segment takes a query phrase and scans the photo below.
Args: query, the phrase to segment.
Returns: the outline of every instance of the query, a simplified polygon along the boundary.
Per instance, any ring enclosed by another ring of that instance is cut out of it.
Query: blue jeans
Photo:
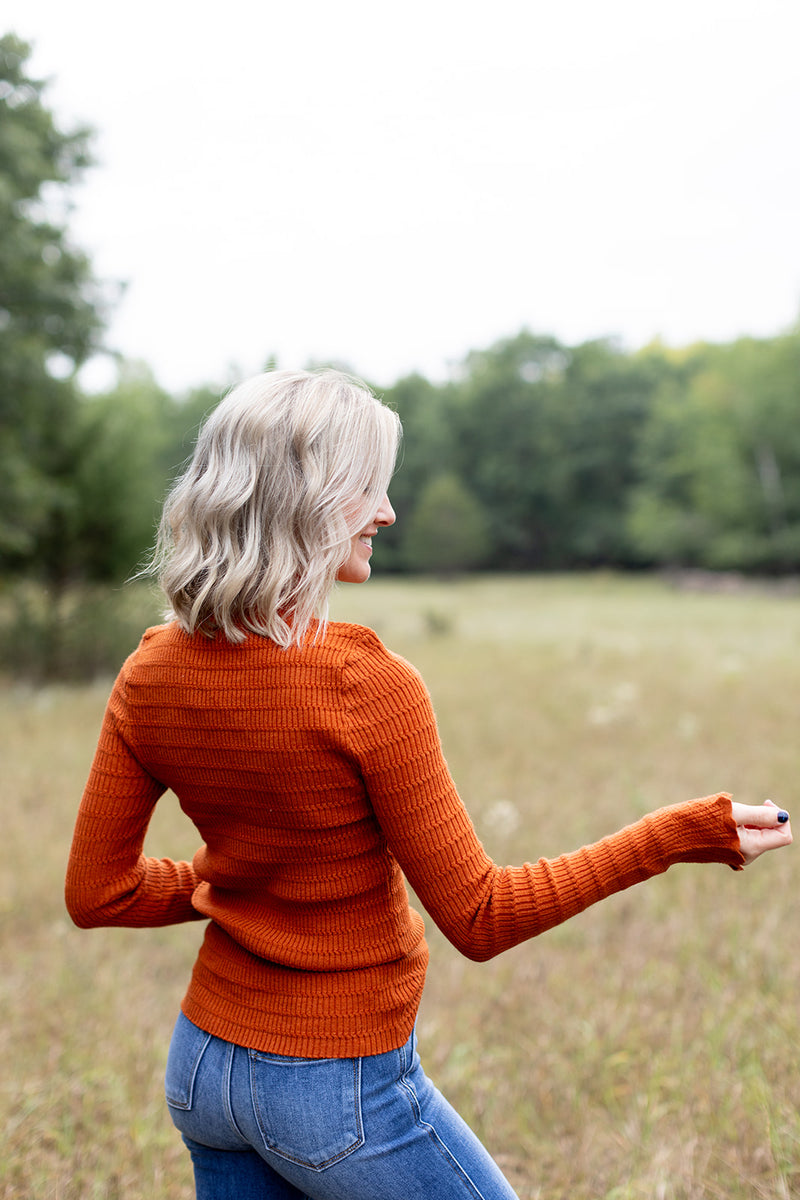
[[[174,1030],[166,1071],[166,1095],[170,1113],[193,1157],[197,1200],[389,1200],[515,1200],[515,1194],[474,1134],[429,1081],[420,1066],[414,1034],[400,1050],[354,1059],[309,1059],[280,1056],[244,1049],[205,1033],[180,1014]]]

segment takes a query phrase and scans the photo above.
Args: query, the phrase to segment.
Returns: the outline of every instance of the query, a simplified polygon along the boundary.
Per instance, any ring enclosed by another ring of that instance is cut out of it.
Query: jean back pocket
[[[252,1101],[257,1122],[266,1150],[299,1165],[320,1171],[339,1161],[364,1144],[361,1105],[361,1060],[357,1058],[316,1060],[268,1055],[251,1049],[249,1053]]]

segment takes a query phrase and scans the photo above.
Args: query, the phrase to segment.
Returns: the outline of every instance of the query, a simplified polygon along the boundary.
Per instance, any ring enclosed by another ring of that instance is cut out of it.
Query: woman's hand
[[[766,851],[790,845],[792,841],[791,828],[787,813],[777,808],[770,799],[762,805],[754,806],[732,802],[732,812],[739,836],[741,851],[745,859],[746,866]]]

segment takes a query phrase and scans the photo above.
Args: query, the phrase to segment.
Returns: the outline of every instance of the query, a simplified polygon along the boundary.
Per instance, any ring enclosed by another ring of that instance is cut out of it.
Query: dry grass
[[[783,1200],[800,1195],[800,961],[793,932],[798,916],[795,850],[762,861],[741,875],[719,866],[678,867],[485,966],[466,963],[431,929],[432,964],[420,1022],[421,1050],[430,1073],[500,1159],[523,1200]],[[728,595],[677,593],[658,581],[601,578],[486,580],[447,585],[376,581],[338,595],[334,615],[367,623],[421,668],[433,693],[449,763],[488,848],[498,860],[515,861],[568,849],[663,803],[727,787],[745,801],[770,797],[792,809],[800,764],[796,706],[800,693],[800,602],[755,590]],[[4,736],[5,832],[0,853],[0,918],[3,930],[0,1197],[36,1200],[176,1200],[192,1196],[188,1161],[161,1102],[161,1076],[169,1034],[194,956],[198,929],[78,932],[67,922],[61,896],[64,856],[109,685],[48,690],[0,689]],[[153,853],[191,854],[195,838],[174,804],[164,799],[149,837]]]

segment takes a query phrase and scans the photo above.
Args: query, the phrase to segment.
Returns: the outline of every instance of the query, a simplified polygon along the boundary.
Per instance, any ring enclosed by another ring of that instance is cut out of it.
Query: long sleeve
[[[483,961],[564,921],[601,899],[667,870],[673,863],[719,861],[737,869],[743,865],[729,794],[723,793],[656,811],[597,843],[553,859],[511,867],[498,867],[486,854],[457,793],[441,751],[434,715],[424,685],[414,670],[401,660],[385,659],[378,673],[374,660],[351,664],[350,715],[353,741],[374,810],[390,848],[423,906],[451,942],[468,957]]]
[[[483,960],[541,932],[610,894],[665,870],[675,861],[712,860],[743,865],[729,799],[724,794],[657,812],[599,843],[549,861],[498,867],[484,851],[449,774],[426,687],[412,666],[388,652],[372,630],[333,622],[321,639],[287,651],[253,634],[240,645],[183,633],[174,623],[148,630],[123,669],[112,693],[77,820],[66,884],[67,907],[78,925],[153,926],[206,918],[207,923],[183,1006],[184,1014],[209,1033],[265,1052],[315,1057],[379,1054],[405,1044],[416,1019],[428,961],[423,920],[409,905],[408,882],[433,920],[466,956]],[[197,829],[200,846],[191,863],[145,857],[144,841],[153,806],[169,788]]]
[[[74,922],[82,928],[108,925],[154,927],[203,918],[192,906],[192,896],[198,880],[191,863],[144,857],[144,840],[154,806],[166,788],[140,765],[121,733],[119,718],[123,685],[118,681],[107,707],[93,763],[79,809],[68,863],[65,891],[66,906]]]

